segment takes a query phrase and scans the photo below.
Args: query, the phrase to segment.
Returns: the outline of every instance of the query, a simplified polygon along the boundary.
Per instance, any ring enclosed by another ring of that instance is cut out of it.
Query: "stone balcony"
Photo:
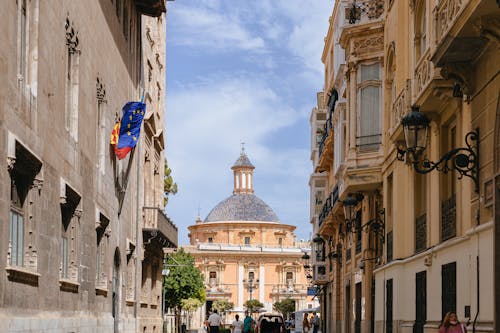
[[[166,12],[166,9],[165,0],[135,0],[135,4],[138,12],[144,15],[155,17],[158,17],[162,15],[162,13]]]
[[[144,243],[149,243],[154,242],[163,247],[177,247],[178,243],[178,229],[160,208],[156,207],[143,207],[143,223],[142,227],[143,233]]]

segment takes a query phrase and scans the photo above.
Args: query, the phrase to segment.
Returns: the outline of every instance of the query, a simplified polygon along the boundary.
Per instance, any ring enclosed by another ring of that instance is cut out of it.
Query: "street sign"
[[[308,287],[307,290],[307,295],[310,296],[316,296],[316,294],[317,290],[315,286],[310,286],[312,287]]]

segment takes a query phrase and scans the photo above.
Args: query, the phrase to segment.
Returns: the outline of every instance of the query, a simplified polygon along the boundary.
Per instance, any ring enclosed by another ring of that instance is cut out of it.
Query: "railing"
[[[327,198],[325,203],[318,218],[318,223],[320,227],[322,224],[333,208],[338,200],[338,185],[335,185],[335,187]]]
[[[327,139],[329,134],[332,129],[332,113],[330,113],[330,115],[326,122],[325,123],[321,139],[319,146],[319,156],[321,156],[325,145],[326,139]]]
[[[396,129],[400,124],[403,117],[409,113],[411,109],[411,80],[407,78],[405,86],[399,94],[394,101],[392,105],[391,119],[390,134],[392,135]]]
[[[415,86],[414,84],[415,92],[415,96],[418,97],[431,81],[434,75],[434,66],[430,59],[430,52],[428,48],[427,50],[416,65],[414,77],[415,77]]]
[[[437,6],[435,10],[436,24],[436,44],[438,44],[442,41],[446,34],[454,23],[459,15],[470,0],[441,0]]]
[[[454,194],[453,196],[446,200],[442,201],[441,208],[441,237],[442,241],[449,239],[456,236],[456,198]]]
[[[346,12],[345,16],[349,23],[349,24],[364,23],[374,20],[379,19],[383,15],[384,11],[384,4],[385,0],[365,0],[361,1],[353,1],[352,5],[346,8]]]
[[[294,284],[290,286],[286,284],[280,284],[276,285],[272,285],[272,294],[284,294],[305,293],[307,290],[308,285],[302,284]]]
[[[370,135],[360,136],[356,137],[356,145],[360,150],[365,151],[374,150],[378,149],[379,145],[381,142],[382,135],[380,134],[372,134],[374,135]]]
[[[150,229],[157,229],[173,244],[177,247],[177,239],[178,229],[160,208],[156,207],[143,207],[144,221],[143,228]]]
[[[263,252],[269,252],[292,253],[302,253],[302,250],[310,251],[310,247],[298,246],[281,246],[278,244],[261,244],[239,245],[232,244],[226,243],[198,243],[196,248],[202,250],[227,251],[234,251]]]

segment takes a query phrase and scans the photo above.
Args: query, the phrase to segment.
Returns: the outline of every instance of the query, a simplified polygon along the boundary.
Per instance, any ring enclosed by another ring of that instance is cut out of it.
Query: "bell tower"
[[[234,185],[233,194],[237,194],[246,193],[250,194],[254,193],[253,186],[253,171],[255,168],[250,161],[247,156],[245,152],[244,143],[242,143],[242,147],[241,151],[240,156],[231,168],[234,174]]]

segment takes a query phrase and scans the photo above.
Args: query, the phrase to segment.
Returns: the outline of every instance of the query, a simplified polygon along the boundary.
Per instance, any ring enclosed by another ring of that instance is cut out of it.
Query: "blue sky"
[[[188,244],[188,226],[194,224],[199,209],[203,220],[215,205],[232,194],[233,182],[231,167],[240,155],[241,142],[245,142],[247,155],[256,168],[254,172],[254,193],[272,207],[282,222],[297,226],[296,234],[299,239],[309,238],[311,227],[309,220],[309,195],[308,180],[311,172],[309,115],[316,102],[316,93],[323,88],[323,66],[320,59],[334,0],[260,0],[256,1],[226,0],[177,0],[168,4],[167,29],[166,155],[179,189],[179,193],[168,200],[167,213],[179,229],[179,245]]]

